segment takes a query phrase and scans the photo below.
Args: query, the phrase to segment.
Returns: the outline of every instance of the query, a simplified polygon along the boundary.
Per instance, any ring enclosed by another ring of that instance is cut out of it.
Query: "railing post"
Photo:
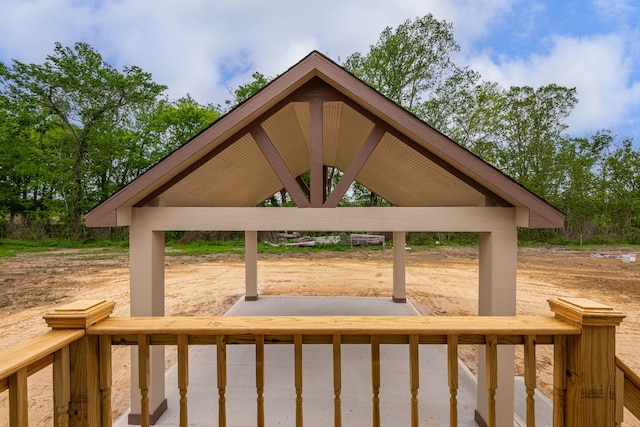
[[[567,336],[566,358],[565,426],[570,427],[576,426],[611,427],[615,426],[616,394],[615,329],[625,316],[611,307],[582,298],[561,298],[549,300],[551,309],[557,317],[580,326],[582,330],[582,334]]]
[[[68,364],[62,362],[59,366],[67,365],[71,368],[69,373],[58,372],[58,378],[68,378],[69,384],[69,426],[101,426],[101,401],[99,355],[98,336],[86,336],[69,345]],[[52,329],[84,329],[108,317],[113,310],[115,303],[102,300],[88,300],[75,302],[57,307],[43,317]],[[56,402],[56,406],[64,406],[64,402]],[[64,396],[67,392],[55,393],[58,396]]]

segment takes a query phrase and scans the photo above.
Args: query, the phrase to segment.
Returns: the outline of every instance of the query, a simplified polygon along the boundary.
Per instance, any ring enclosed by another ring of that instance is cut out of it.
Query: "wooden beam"
[[[274,231],[280,230],[335,231],[407,231],[476,232],[513,231],[516,227],[516,208],[486,207],[373,207],[325,209],[309,209],[265,207],[144,207],[135,209],[138,221],[142,220],[146,227],[153,230],[216,230],[239,231],[251,230]]]
[[[376,125],[368,136],[358,152],[353,159],[324,205],[324,207],[335,208],[338,204],[349,188],[351,184],[373,152],[384,135],[386,131],[380,126]]]
[[[322,207],[324,199],[325,192],[325,183],[323,179],[323,102],[319,99],[312,99],[310,103],[310,171],[311,193],[310,199],[311,207]]]
[[[273,145],[263,128],[258,124],[250,128],[250,132],[260,149],[289,194],[297,207],[302,208],[309,207],[310,205],[304,194],[286,164]]]

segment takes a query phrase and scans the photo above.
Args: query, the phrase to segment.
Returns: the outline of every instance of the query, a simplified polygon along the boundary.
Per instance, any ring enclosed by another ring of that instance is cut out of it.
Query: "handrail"
[[[624,375],[624,405],[636,418],[640,419],[640,376],[637,374],[617,356],[615,357],[616,367],[622,371]]]
[[[361,336],[380,335],[383,343],[401,343],[394,336],[420,335],[420,343],[431,344],[446,343],[446,337],[452,334],[462,336],[459,344],[484,344],[484,336],[491,334],[499,336],[499,344],[522,344],[524,335],[535,335],[538,344],[552,344],[554,335],[578,335],[581,331],[580,327],[554,317],[544,316],[528,316],[524,317],[508,316],[446,316],[411,316],[407,317],[393,316],[237,316],[223,317],[151,317],[109,318],[88,328],[87,335],[113,335],[115,344],[126,344],[129,338],[136,340],[135,335],[152,335],[151,344],[176,344],[176,336],[181,334],[199,336],[194,344],[215,343],[215,338],[206,338],[219,335],[237,336],[240,341],[246,334],[272,336],[273,341],[283,335],[301,334],[308,337],[306,343],[331,343],[331,335],[341,334],[346,343],[357,342]]]
[[[8,378],[21,370],[26,368],[29,376],[37,372],[52,363],[54,353],[85,335],[85,331],[81,329],[79,330],[53,330],[27,341],[14,346],[0,353],[0,393],[8,389]]]
[[[225,316],[219,317],[155,317],[109,318],[87,328],[87,337],[100,338],[100,351],[109,354],[111,345],[137,345],[139,354],[139,376],[141,423],[149,426],[149,376],[148,353],[151,345],[177,345],[179,354],[184,354],[178,359],[181,425],[187,425],[187,408],[188,360],[185,355],[187,345],[215,345],[217,349],[219,408],[219,425],[226,426],[226,345],[231,344],[256,344],[256,398],[259,403],[257,425],[264,425],[262,387],[264,372],[264,344],[293,344],[295,357],[295,382],[296,426],[302,426],[302,372],[301,361],[303,344],[328,344],[334,347],[333,369],[335,398],[334,403],[335,425],[341,425],[340,345],[349,344],[366,344],[371,345],[373,425],[380,426],[380,346],[384,344],[398,344],[409,345],[410,353],[412,425],[418,422],[418,344],[445,344],[456,350],[448,352],[451,423],[457,426],[457,369],[452,371],[451,366],[457,367],[458,345],[486,344],[488,362],[491,366],[486,384],[489,395],[487,424],[491,426],[496,424],[497,345],[524,345],[530,355],[525,362],[525,372],[527,376],[527,426],[535,425],[533,393],[535,389],[535,345],[555,345],[569,337],[581,334],[582,328],[578,325],[556,317],[544,316],[485,316],[481,317],[459,316],[405,316]],[[564,389],[556,389],[559,399],[564,400]],[[558,415],[564,417],[563,407],[558,407]],[[564,360],[559,369],[565,373]],[[110,388],[108,379],[103,389]]]
[[[219,416],[219,425],[226,425],[226,345],[231,344],[251,344],[256,346],[256,396],[258,404],[257,425],[264,425],[264,344],[293,344],[295,357],[295,385],[296,425],[302,425],[302,344],[330,344],[333,348],[334,405],[335,425],[341,425],[341,344],[367,344],[371,346],[372,404],[374,426],[380,422],[380,345],[385,344],[409,345],[409,360],[412,425],[417,425],[419,376],[418,344],[446,344],[451,425],[457,425],[457,361],[459,345],[484,345],[486,353],[486,384],[488,396],[487,425],[496,425],[497,352],[499,345],[523,345],[527,416],[527,426],[535,426],[534,395],[536,384],[536,345],[552,345],[554,349],[554,426],[601,425],[621,425],[623,405],[640,419],[640,377],[612,353],[613,346],[601,345],[615,340],[615,328],[624,316],[611,308],[584,299],[565,299],[549,300],[554,316],[408,316],[306,316],[154,317],[109,318],[114,303],[103,301],[79,302],[59,308],[44,317],[54,330],[0,353],[0,393],[9,389],[11,425],[28,425],[27,377],[53,363],[55,425],[63,427],[75,422],[111,426],[111,346],[116,345],[134,345],[138,347],[138,375],[141,399],[141,422],[149,425],[150,365],[149,351],[151,345],[178,345],[178,380],[181,425],[187,425],[188,346],[204,344],[216,346]],[[614,403],[601,390],[610,390],[609,396],[618,396],[614,413],[609,409]],[[610,378],[613,366],[618,368],[614,379]],[[582,378],[588,378],[594,383],[583,383]]]

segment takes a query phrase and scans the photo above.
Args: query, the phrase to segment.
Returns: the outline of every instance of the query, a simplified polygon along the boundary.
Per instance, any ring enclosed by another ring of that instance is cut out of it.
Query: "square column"
[[[406,278],[405,274],[406,258],[406,233],[403,231],[393,231],[393,291],[392,298],[394,302],[401,303],[406,303]]]
[[[165,239],[164,231],[155,231],[149,228],[141,219],[139,209],[133,208],[131,212],[130,237],[130,315],[134,317],[155,316],[164,316],[164,261]],[[167,407],[165,395],[164,346],[152,346],[150,350],[151,378],[149,393],[149,399],[152,423],[157,420]],[[129,424],[141,424],[141,413],[140,390],[138,386],[138,354],[137,347],[133,346],[131,350],[131,412],[128,420]]]
[[[255,301],[258,299],[257,278],[257,231],[245,231],[245,301]]]
[[[517,228],[514,224],[512,230],[479,233],[479,296],[478,315],[483,316],[495,315],[511,316],[515,315],[516,307],[517,255],[518,244],[517,237]],[[498,386],[496,392],[496,416],[497,426],[513,426],[514,414],[514,376],[515,350],[513,346],[499,345],[498,350]],[[476,418],[479,425],[487,425],[488,415],[488,394],[485,380],[486,376],[486,359],[485,346],[479,346],[478,369],[478,384]]]

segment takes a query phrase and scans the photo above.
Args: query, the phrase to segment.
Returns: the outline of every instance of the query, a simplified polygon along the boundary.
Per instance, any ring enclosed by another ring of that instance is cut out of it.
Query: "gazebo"
[[[131,316],[164,316],[164,232],[170,230],[199,230],[244,231],[246,244],[246,300],[258,299],[257,232],[290,230],[321,231],[381,231],[394,232],[393,298],[397,303],[406,301],[404,282],[405,233],[416,231],[476,232],[479,236],[479,315],[515,315],[516,294],[517,227],[562,228],[565,215],[476,156],[371,88],[322,54],[314,51],[257,93],[88,213],[85,220],[88,227],[129,226],[130,233]],[[513,348],[499,347],[498,425],[513,424]],[[354,180],[392,203],[392,207],[351,208],[338,206]],[[165,409],[164,389],[163,348],[153,348],[151,406],[157,416]],[[283,188],[290,196],[296,207],[256,207]],[[341,180],[329,194],[326,183],[326,169],[331,166],[343,172]],[[486,401],[486,388],[478,387],[478,402]],[[486,420],[486,405],[478,404],[478,415]],[[484,361],[480,351],[479,376],[483,377]],[[310,186],[300,178],[309,171]],[[133,401],[132,413],[141,412]]]

